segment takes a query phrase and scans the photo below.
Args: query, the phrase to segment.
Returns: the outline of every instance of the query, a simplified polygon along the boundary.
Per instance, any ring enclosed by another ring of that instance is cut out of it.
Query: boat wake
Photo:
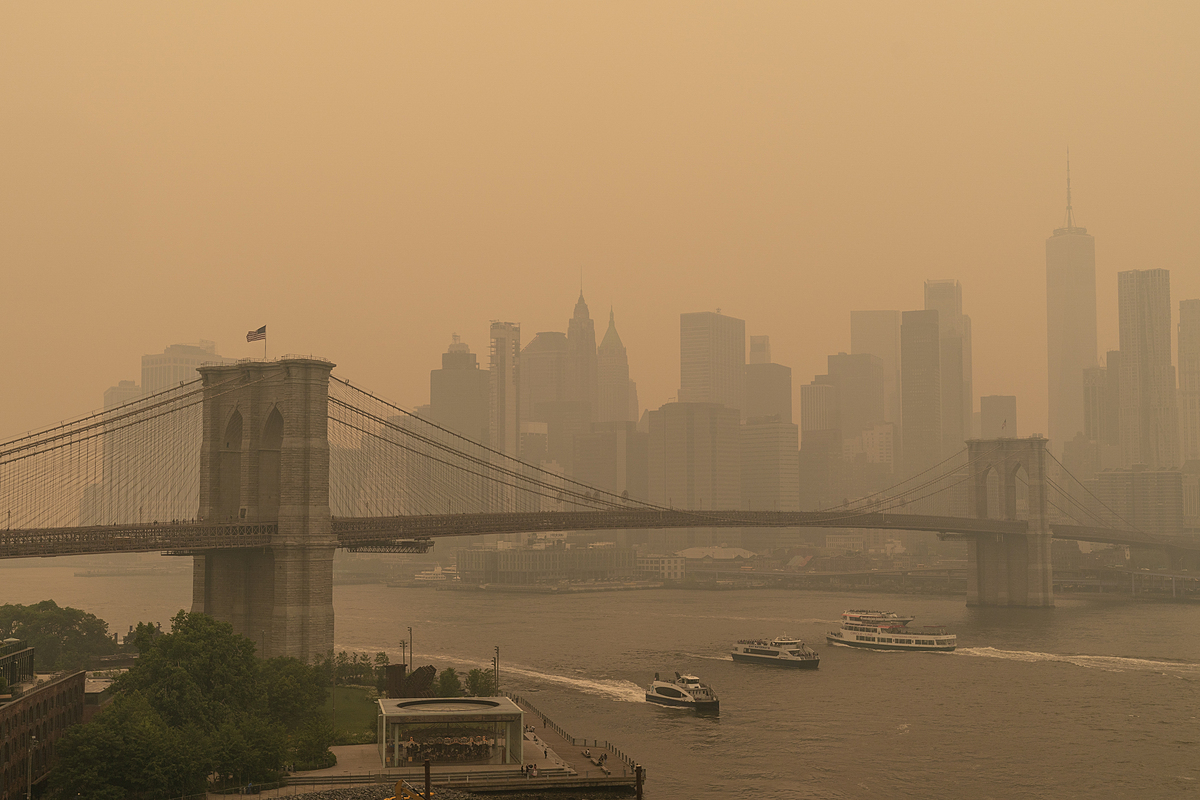
[[[1032,651],[1010,651],[989,647],[958,648],[953,655],[959,655],[1000,659],[1025,662],[1059,662],[1071,664],[1079,667],[1113,672],[1136,671],[1146,671],[1183,676],[1194,676],[1200,679],[1200,664],[1109,656],[1078,655],[1045,653]]]
[[[592,679],[566,676],[543,672],[510,663],[501,663],[501,677],[516,675],[533,682],[553,684],[574,689],[582,692],[623,702],[644,702],[645,689],[629,681],[605,679]],[[491,661],[483,662],[445,654],[436,654],[428,658],[435,661],[448,662],[456,666],[463,665],[472,668],[490,669],[492,665]],[[419,660],[424,660],[427,656],[421,656]]]

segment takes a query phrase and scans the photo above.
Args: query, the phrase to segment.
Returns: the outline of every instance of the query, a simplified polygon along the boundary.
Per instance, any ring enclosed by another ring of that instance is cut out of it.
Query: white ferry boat
[[[710,686],[702,683],[697,676],[675,674],[675,680],[661,680],[659,674],[655,672],[655,679],[646,691],[646,701],[666,706],[692,708],[700,712],[719,714],[719,700]]]
[[[734,661],[768,664],[804,669],[818,669],[820,657],[817,652],[808,647],[802,640],[786,636],[779,636],[769,640],[757,639],[738,640],[731,653]]]
[[[956,647],[956,635],[947,632],[943,626],[907,627],[914,617],[903,617],[890,612],[866,610],[851,610],[842,614],[841,630],[828,632],[827,639],[828,644],[880,650],[923,651],[953,651]]]

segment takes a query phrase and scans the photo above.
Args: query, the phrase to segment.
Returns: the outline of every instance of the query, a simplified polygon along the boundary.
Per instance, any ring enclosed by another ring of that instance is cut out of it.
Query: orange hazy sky
[[[718,308],[747,320],[747,334],[770,334],[775,361],[792,366],[796,388],[824,370],[826,354],[848,351],[850,309],[921,307],[923,279],[958,278],[973,322],[975,394],[1017,394],[1021,434],[1046,430],[1044,239],[1064,221],[1066,148],[1071,147],[1076,221],[1096,236],[1100,349],[1116,348],[1116,271],[1170,268],[1174,301],[1200,296],[1200,154],[1200,3],[954,3],[214,3],[9,3],[0,8],[0,328],[4,339],[0,437],[56,422],[100,406],[105,387],[140,376],[140,357],[172,343],[214,339],[225,356],[261,356],[244,332],[267,323],[269,354],[314,353],[336,361],[340,375],[410,406],[428,402],[428,376],[455,331],[482,354],[492,318],[521,322],[525,342],[540,330],[564,330],[582,280],[600,336],[613,306],[644,408],[673,397],[678,387],[678,313]]]

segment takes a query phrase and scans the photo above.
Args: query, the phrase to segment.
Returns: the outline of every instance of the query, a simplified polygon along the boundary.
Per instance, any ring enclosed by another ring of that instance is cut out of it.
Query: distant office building
[[[746,346],[745,324],[743,320],[712,312],[681,313],[680,320],[680,352],[681,380],[678,398],[681,403],[714,403],[738,410],[740,415],[744,408],[745,355]]]
[[[117,385],[105,390],[103,397],[104,409],[109,410],[141,397],[143,393],[141,387],[133,381],[120,381]]]
[[[1082,433],[1086,439],[1098,442],[1105,440],[1110,422],[1107,415],[1108,383],[1107,367],[1102,366],[1093,366],[1082,371],[1084,412]]]
[[[632,386],[629,376],[629,369],[627,351],[616,329],[614,312],[610,309],[610,316],[607,330],[597,350],[597,382],[598,422],[637,422],[636,409],[631,409],[630,397]]]
[[[636,559],[637,571],[644,577],[650,577],[671,580],[684,580],[685,560],[682,556],[674,555],[639,555]]]
[[[941,386],[940,380],[941,346],[939,331],[938,312],[934,310],[903,311],[901,330],[901,383],[903,424],[902,433],[902,451],[907,473],[914,474],[931,467],[942,459]]]
[[[647,500],[649,496],[649,475],[648,434],[639,432],[634,422],[601,422],[592,424],[590,431],[576,434],[572,476],[578,481],[618,495],[626,494],[635,500]]]
[[[962,313],[962,288],[957,280],[931,280],[924,283],[925,310],[937,310],[941,351],[940,380],[942,400],[941,418],[943,457],[960,451],[971,432],[971,417],[974,406],[973,395],[971,326],[970,317]]]
[[[520,416],[520,323],[493,321],[490,328],[489,393],[489,439],[493,448],[514,457],[519,456]]]
[[[737,409],[713,403],[696,403],[679,402],[666,404],[649,414],[649,490],[651,502],[683,509],[737,509],[741,507],[740,446],[740,423]]]
[[[816,380],[809,384],[801,386],[801,431],[802,441],[807,432],[826,431],[837,431],[840,438],[840,426],[838,418],[838,395],[836,387],[827,382],[829,376],[819,376],[821,383]]]
[[[842,439],[842,460],[852,462],[862,460],[865,464],[876,465],[884,465],[888,474],[893,471],[895,464],[894,427],[892,423],[881,422],[862,429],[857,436]]]
[[[567,399],[568,361],[568,346],[567,335],[561,332],[539,332],[521,351],[520,405],[522,422],[546,420],[547,408],[552,404],[559,403]]]
[[[1178,408],[1181,434],[1181,463],[1200,460],[1200,298],[1180,301],[1178,335],[1179,396]]]
[[[223,357],[216,353],[216,346],[214,342],[202,340],[197,345],[177,344],[168,346],[161,354],[149,354],[142,357],[141,385],[144,395],[150,395],[178,386],[182,383],[198,379],[197,367],[207,363],[218,364],[234,363],[235,359]]]
[[[860,437],[862,431],[884,421],[886,416],[884,371],[881,358],[869,353],[855,354],[838,353],[827,357],[828,381],[835,387],[838,407],[837,424],[843,439],[854,439]]]
[[[767,364],[772,362],[769,336],[764,335],[760,336],[750,336],[750,346],[748,360],[748,364]]]
[[[783,365],[771,363],[769,336],[751,336],[751,358],[745,369],[744,419],[772,419],[789,424],[792,420],[792,377],[791,368]]]
[[[1050,447],[1060,453],[1065,443],[1084,430],[1082,371],[1095,365],[1097,350],[1096,286],[1095,275],[1095,241],[1085,228],[1075,226],[1072,209],[1069,166],[1068,162],[1066,222],[1064,226],[1055,230],[1046,243],[1047,350],[1048,370],[1048,432]]]
[[[1003,396],[993,395],[981,397],[980,435],[980,439],[1013,438],[1018,437],[1017,428],[1017,398],[1013,396]]]
[[[851,354],[856,355],[866,353],[879,357],[882,361],[884,385],[885,409],[885,421],[895,423],[898,431],[901,422],[900,373],[900,336],[901,316],[899,311],[891,310],[873,311],[851,311]]]
[[[751,510],[790,511],[799,510],[799,427],[791,422],[752,420],[741,426],[741,500],[743,508]]]
[[[1177,470],[1137,469],[1106,470],[1098,473],[1096,494],[1106,507],[1142,531],[1154,535],[1167,535],[1176,536],[1182,533],[1183,507],[1183,473]],[[1110,514],[1105,509],[1101,514]]]
[[[1120,392],[1120,432],[1122,463],[1126,468],[1141,464],[1153,469],[1178,467],[1178,433],[1175,371],[1171,357],[1171,316],[1169,271],[1164,269],[1122,271],[1118,273],[1119,330],[1121,357]]]
[[[629,385],[629,396],[628,394],[629,406],[628,419],[631,421],[640,422],[642,414],[638,398],[637,387],[636,381],[630,380]]]
[[[594,324],[581,291],[568,327],[567,338],[568,349],[566,399],[585,405],[585,421],[594,421],[597,416],[597,386],[598,374],[596,337]]]
[[[476,442],[487,444],[490,438],[488,412],[489,398],[489,372],[481,369],[476,356],[457,334],[453,334],[451,343],[441,359],[442,367],[430,371],[430,401],[428,415],[430,420]]]

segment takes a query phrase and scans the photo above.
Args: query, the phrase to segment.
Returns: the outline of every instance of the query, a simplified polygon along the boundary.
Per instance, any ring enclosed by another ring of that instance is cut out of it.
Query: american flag
[[[248,331],[246,335],[246,341],[251,342],[265,340],[267,335],[266,332],[266,326],[264,325],[256,330]]]

